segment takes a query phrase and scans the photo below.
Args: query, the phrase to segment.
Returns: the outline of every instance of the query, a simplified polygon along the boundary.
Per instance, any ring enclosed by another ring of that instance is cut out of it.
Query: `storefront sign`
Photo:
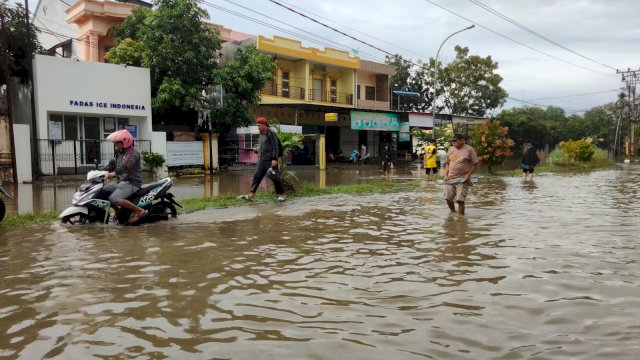
[[[351,129],[356,130],[392,131],[400,131],[400,126],[399,118],[398,114],[384,113],[363,112],[351,111]]]
[[[409,113],[409,123],[411,127],[430,128],[434,126],[433,116],[431,114],[427,115],[428,114],[413,113]]]
[[[330,121],[338,121],[338,114],[336,113],[325,113],[325,121],[329,122]]]
[[[113,109],[139,110],[146,110],[145,106],[138,104],[116,103],[111,103],[99,101],[72,100],[69,100],[69,106],[74,107],[90,108]]]
[[[401,123],[398,141],[401,142],[406,142],[410,141],[410,123],[408,122],[405,122]]]
[[[465,125],[482,124],[486,119],[478,117],[468,117],[454,116],[453,115],[451,124],[463,124]]]
[[[169,141],[167,143],[167,166],[171,167],[174,166],[179,166],[194,165],[201,166],[204,164],[203,147],[202,141],[187,141],[185,142]]]

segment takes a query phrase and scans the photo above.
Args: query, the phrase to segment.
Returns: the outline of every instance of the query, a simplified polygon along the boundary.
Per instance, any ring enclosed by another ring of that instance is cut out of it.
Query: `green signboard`
[[[410,123],[408,122],[403,122],[400,127],[400,131],[398,141],[401,142],[407,142],[411,140],[410,133]]]
[[[399,131],[400,127],[399,114],[384,113],[364,112],[353,111],[350,113],[351,121],[351,130],[363,130],[386,131]]]

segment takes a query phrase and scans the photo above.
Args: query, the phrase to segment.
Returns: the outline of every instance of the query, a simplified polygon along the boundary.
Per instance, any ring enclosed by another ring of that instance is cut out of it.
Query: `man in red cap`
[[[254,174],[251,189],[248,195],[242,195],[241,198],[252,202],[257,189],[264,176],[270,173],[269,177],[273,181],[276,192],[278,194],[277,201],[281,202],[286,201],[285,191],[281,181],[277,173],[278,169],[278,165],[279,143],[276,134],[270,130],[267,119],[263,117],[257,117],[256,122],[259,132],[259,149],[258,151],[259,157],[256,170]]]

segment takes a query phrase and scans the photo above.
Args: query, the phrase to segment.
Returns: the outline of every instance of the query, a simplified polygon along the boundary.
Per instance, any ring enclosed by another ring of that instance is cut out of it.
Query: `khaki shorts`
[[[458,202],[464,202],[467,196],[468,190],[470,187],[470,185],[465,183],[460,183],[452,185],[445,185],[445,194],[444,196],[446,200]]]

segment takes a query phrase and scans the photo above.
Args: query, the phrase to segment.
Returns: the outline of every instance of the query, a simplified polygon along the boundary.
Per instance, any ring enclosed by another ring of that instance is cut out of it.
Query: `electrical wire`
[[[586,70],[604,75],[611,76],[617,76],[614,74],[606,73],[596,70],[568,61],[534,48],[521,42],[499,33],[466,17],[444,7],[430,0],[423,0],[429,3],[442,9],[454,15],[472,23],[479,27],[484,29],[494,34],[518,44],[539,53],[559,61],[581,68]]]
[[[323,40],[327,42],[313,41],[326,47],[337,47],[347,51],[351,47],[320,36],[313,33],[292,25],[280,20],[264,14],[229,0],[222,0],[224,1],[269,19],[281,23],[283,23],[292,28]],[[239,16],[239,15],[231,10],[203,1],[203,4],[214,7],[220,10]],[[243,14],[242,18],[252,21],[265,25],[262,21],[255,19]],[[374,56],[374,55],[363,52],[361,53],[372,59],[384,62],[383,60]],[[278,28],[279,31],[285,31],[275,25],[271,25],[270,28]],[[301,37],[302,35],[291,32],[286,33]]]
[[[363,35],[391,46],[396,48],[413,54],[419,57],[423,57],[425,55],[414,51],[397,45],[374,36],[363,32],[354,28],[341,24],[335,22],[330,19],[324,17],[320,15],[300,7],[284,1],[279,0],[284,4],[310,14],[324,20],[341,27],[345,28]]]
[[[575,97],[592,95],[605,93],[616,92],[620,90],[618,89],[609,89],[611,90],[607,90],[595,92],[585,93],[570,95],[559,96],[551,97],[540,98],[530,99],[528,100],[533,101],[546,100],[564,98]]]
[[[484,4],[478,0],[467,0],[470,2],[493,14],[514,25],[528,32],[533,35],[576,55],[590,61],[613,70],[618,70],[618,69],[588,57],[577,52],[533,30],[510,18],[496,10],[495,10]]]

